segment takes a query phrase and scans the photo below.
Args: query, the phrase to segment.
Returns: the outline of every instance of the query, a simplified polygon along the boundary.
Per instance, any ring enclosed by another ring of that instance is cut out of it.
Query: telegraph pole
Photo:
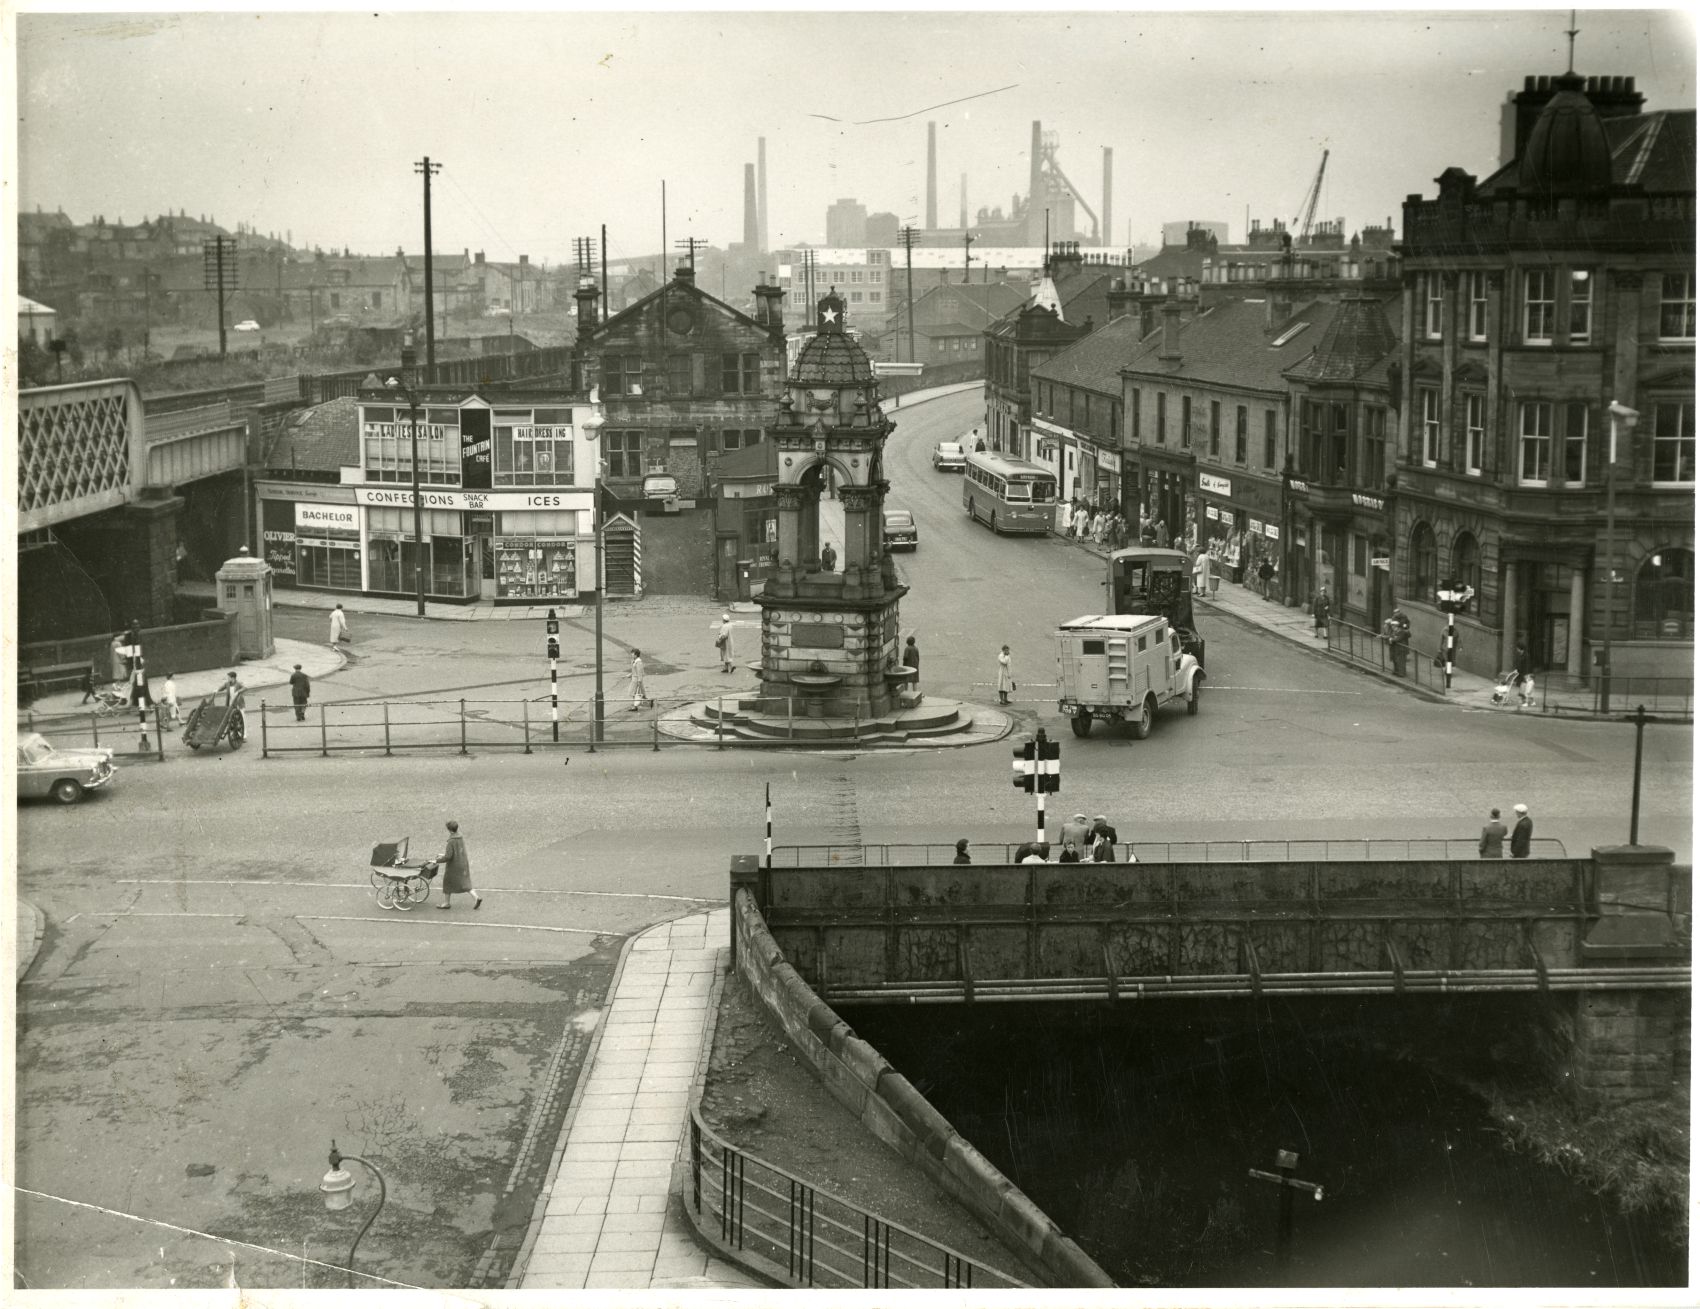
[[[431,201],[431,177],[441,170],[441,163],[433,163],[428,155],[414,165],[415,173],[423,176],[424,255],[424,281],[426,305],[426,361],[428,379],[435,364],[435,312],[433,276]]]
[[[605,222],[601,227],[601,265],[602,303],[604,307],[604,314],[611,314],[612,310],[608,296],[607,230]]]
[[[915,362],[914,328],[913,317],[913,279],[912,250],[917,235],[915,227],[906,226],[901,229],[899,236],[906,254],[907,295],[907,308],[906,312],[908,327],[909,363]]]
[[[964,277],[963,281],[966,286],[970,281],[970,268],[972,259],[970,248],[976,238],[970,233],[965,231],[963,240],[964,248]]]
[[[684,240],[674,242],[674,247],[687,251],[690,268],[694,276],[696,270],[695,253],[698,248],[706,248],[709,243],[705,240],[700,240],[688,235]]]
[[[1298,1178],[1293,1175],[1298,1163],[1298,1153],[1280,1148],[1276,1153],[1276,1172],[1253,1168],[1247,1169],[1250,1178],[1276,1184],[1280,1189],[1278,1212],[1277,1253],[1280,1263],[1285,1267],[1291,1260],[1293,1221],[1293,1196],[1295,1191],[1308,1191],[1318,1203],[1324,1198],[1324,1188],[1319,1184]]]
[[[237,289],[239,280],[235,256],[235,242],[233,238],[219,236],[203,242],[203,281],[205,289],[216,293],[220,359],[225,358],[227,353],[225,315],[226,293]],[[226,250],[230,253],[229,266],[226,265]]]

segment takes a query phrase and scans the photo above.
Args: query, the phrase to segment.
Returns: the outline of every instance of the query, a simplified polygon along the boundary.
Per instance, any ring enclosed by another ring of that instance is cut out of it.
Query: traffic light
[[[547,614],[546,619],[546,634],[552,636],[557,635],[559,631],[559,623],[554,609],[550,609]]]
[[[1060,743],[1048,741],[1042,729],[1035,738],[1013,749],[1013,767],[1015,774],[1011,781],[1015,787],[1029,793],[1060,793]]]
[[[1038,789],[1045,793],[1060,793],[1060,743],[1047,740],[1041,730],[1037,742],[1037,757]]]
[[[1030,740],[1013,750],[1014,761],[1012,765],[1015,775],[1012,779],[1012,784],[1018,789],[1032,794],[1035,790],[1035,770],[1036,750],[1035,743]]]
[[[560,647],[558,637],[551,635],[546,638],[546,650],[547,658],[552,661],[557,661],[560,656]]]
[[[1437,589],[1437,604],[1442,611],[1450,614],[1467,612],[1475,593],[1474,589],[1456,579],[1452,579]]]

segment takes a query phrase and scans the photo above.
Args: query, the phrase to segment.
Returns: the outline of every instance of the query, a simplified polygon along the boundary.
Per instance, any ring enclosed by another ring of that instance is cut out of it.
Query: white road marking
[[[1360,697],[1364,692],[1356,690],[1345,690],[1278,687],[1231,686],[1205,681],[1205,694],[1227,691],[1254,692],[1265,692],[1290,695],[1295,694]]]
[[[142,879],[114,879],[115,884],[142,884],[183,886],[192,885],[271,887],[300,887],[320,889],[357,889],[370,887],[370,882],[344,883],[306,883],[295,881],[257,881],[205,879]],[[655,893],[622,893],[599,891],[490,887],[494,891],[500,891],[504,894],[542,894],[661,900],[689,903],[720,904],[723,900],[714,898],[678,896]]]
[[[427,919],[439,926],[469,928],[510,928],[568,934],[600,936],[629,936],[634,929],[586,929],[528,924],[515,924],[485,920],[476,922]],[[113,910],[109,911],[90,910],[74,915],[67,923],[78,917],[172,917],[237,919],[249,916],[249,912],[213,913],[149,911],[137,912]],[[391,923],[401,920],[373,915],[359,916],[342,916],[307,914],[288,915],[299,920]],[[413,911],[395,911],[404,915]]]

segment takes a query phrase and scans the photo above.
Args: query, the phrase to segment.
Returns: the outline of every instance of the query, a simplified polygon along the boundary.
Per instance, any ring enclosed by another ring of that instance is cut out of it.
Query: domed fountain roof
[[[867,384],[874,381],[873,368],[864,350],[843,330],[844,300],[831,291],[819,301],[817,308],[817,332],[800,349],[790,379],[793,383],[806,387],[838,387]]]

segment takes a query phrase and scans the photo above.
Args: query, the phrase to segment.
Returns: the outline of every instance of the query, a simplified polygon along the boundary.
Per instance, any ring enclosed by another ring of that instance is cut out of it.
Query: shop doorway
[[[472,543],[473,556],[472,565],[474,575],[478,580],[478,593],[480,600],[494,601],[497,592],[495,570],[496,560],[492,542],[493,532],[493,515],[489,513],[468,513],[467,518],[467,533]]]

